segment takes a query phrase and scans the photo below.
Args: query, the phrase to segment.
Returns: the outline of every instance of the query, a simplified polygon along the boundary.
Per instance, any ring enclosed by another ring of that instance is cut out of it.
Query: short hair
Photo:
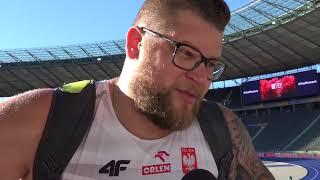
[[[224,31],[225,27],[228,23],[230,19],[230,10],[227,4],[222,0],[145,0],[134,22],[134,25],[138,25],[142,23],[150,25],[156,24],[160,21],[161,23],[165,23],[171,22],[180,10],[190,10],[198,15],[210,24],[216,27],[219,31]],[[165,24],[166,27],[172,24]]]

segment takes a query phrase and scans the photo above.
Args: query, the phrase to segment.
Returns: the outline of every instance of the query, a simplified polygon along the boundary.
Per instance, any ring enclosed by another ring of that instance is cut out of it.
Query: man
[[[221,0],[147,0],[139,12],[134,24],[127,33],[125,64],[119,78],[95,83],[97,96],[94,120],[89,131],[63,173],[63,179],[69,180],[74,179],[80,180],[85,179],[179,179],[190,170],[197,168],[208,169],[216,178],[218,174],[216,163],[204,138],[199,127],[196,117],[200,107],[200,103],[208,90],[210,83],[218,78],[224,70],[224,64],[218,60],[221,55],[223,30],[230,17],[230,12],[226,4]],[[0,173],[1,179],[32,179],[32,170],[34,158],[50,111],[53,89],[41,89],[27,92],[12,98],[0,105]],[[234,157],[230,165],[229,179],[235,179],[238,172],[243,179],[273,179],[271,174],[257,157],[247,132],[237,117],[225,107],[221,106],[224,115],[231,135]]]

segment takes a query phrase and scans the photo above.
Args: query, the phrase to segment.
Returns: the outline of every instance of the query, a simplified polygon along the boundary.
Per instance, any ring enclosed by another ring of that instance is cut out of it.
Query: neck
[[[110,93],[113,107],[117,117],[122,125],[132,134],[142,139],[149,140],[158,139],[167,136],[171,131],[161,129],[153,123],[140,112],[135,108],[134,104],[133,99],[128,96],[128,92],[123,92],[119,87],[116,79],[110,81],[109,86]]]

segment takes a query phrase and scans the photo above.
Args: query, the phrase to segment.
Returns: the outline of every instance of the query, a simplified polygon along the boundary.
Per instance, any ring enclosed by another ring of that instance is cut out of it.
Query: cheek
[[[156,67],[155,74],[154,74],[156,77],[156,83],[162,83],[165,88],[169,88],[174,87],[176,83],[181,76],[184,76],[184,72],[174,66],[174,64],[170,62],[171,63],[159,63]]]
[[[177,86],[179,82],[183,82],[190,81],[186,76],[186,71],[179,68],[174,65],[172,61],[172,57],[171,53],[165,53],[158,51],[151,56],[149,65],[152,66],[152,72],[151,74],[155,84],[157,84],[157,90],[159,91],[165,89],[167,90],[172,89]],[[207,81],[197,85],[198,91],[203,98],[205,94],[206,94],[212,82],[208,81]]]

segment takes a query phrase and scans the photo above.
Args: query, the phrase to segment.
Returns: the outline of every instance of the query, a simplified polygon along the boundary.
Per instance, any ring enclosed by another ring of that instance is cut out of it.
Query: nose
[[[198,84],[206,84],[210,83],[210,79],[209,81],[206,70],[205,63],[202,62],[194,69],[186,72],[186,76],[189,80],[190,79]]]

